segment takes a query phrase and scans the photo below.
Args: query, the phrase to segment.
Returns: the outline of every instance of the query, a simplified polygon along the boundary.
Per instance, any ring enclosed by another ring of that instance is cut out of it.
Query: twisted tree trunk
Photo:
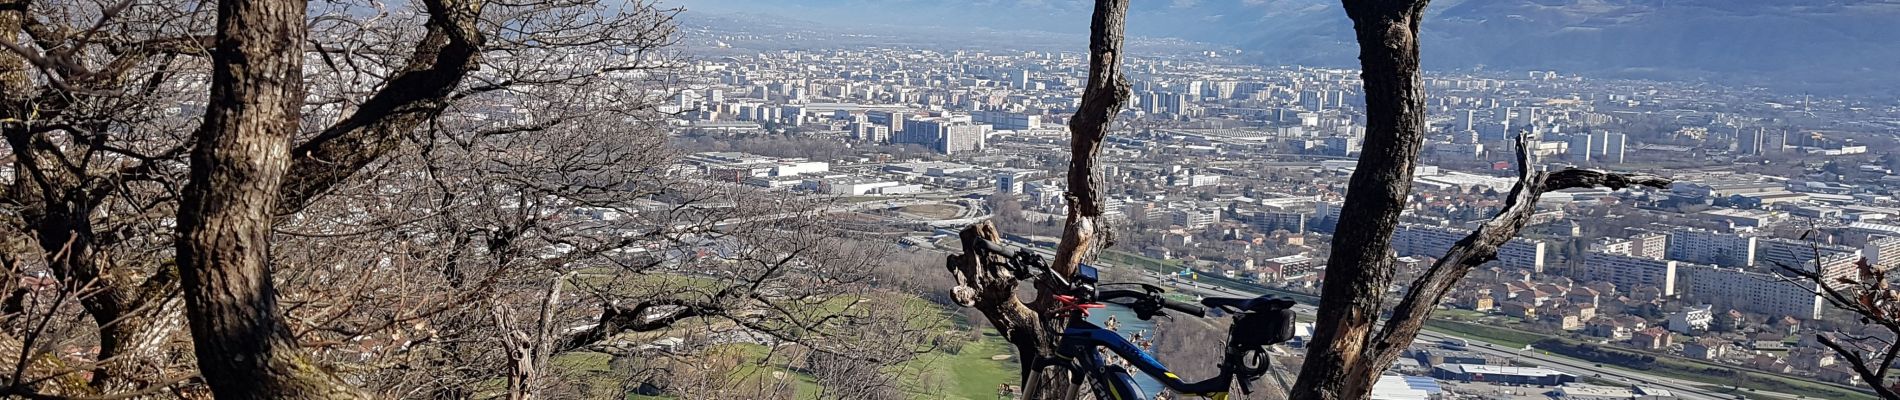
[[[1619,174],[1573,169],[1550,173],[1536,170],[1536,161],[1529,149],[1536,139],[1528,134],[1517,138],[1519,178],[1500,213],[1456,244],[1412,284],[1381,330],[1374,330],[1393,273],[1389,255],[1391,240],[1411,187],[1414,167],[1425,132],[1425,100],[1419,68],[1417,33],[1427,0],[1374,1],[1370,0],[1345,0],[1347,13],[1354,22],[1361,51],[1368,128],[1363,151],[1351,180],[1334,240],[1313,339],[1292,395],[1296,399],[1367,399],[1380,374],[1410,345],[1437,304],[1471,268],[1495,259],[1497,252],[1529,222],[1541,193],[1569,188],[1602,187],[1617,189],[1640,186],[1662,188],[1669,180],[1642,174]]]
[[[303,97],[302,66],[305,2],[300,0],[221,0],[218,5],[217,39],[213,56],[213,79],[204,122],[195,135],[198,144],[191,152],[190,175],[178,213],[178,262],[201,376],[219,399],[327,399],[367,397],[335,375],[318,366],[303,352],[283,320],[271,275],[269,251],[270,228],[284,174],[290,162],[289,137],[298,130]]]
[[[1417,39],[1418,24],[1427,0],[1345,0],[1344,5],[1358,38],[1366,102],[1367,126],[1362,153],[1349,184],[1329,259],[1313,340],[1293,394],[1300,399],[1363,399],[1371,386],[1363,378],[1349,375],[1346,367],[1362,363],[1363,349],[1372,336],[1371,326],[1378,317],[1383,296],[1392,279],[1392,266],[1386,254],[1412,184],[1414,167],[1425,134],[1425,100],[1420,72]]]
[[[1072,276],[1080,263],[1108,244],[1107,231],[1101,220],[1103,199],[1096,158],[1114,118],[1125,106],[1130,96],[1129,84],[1120,70],[1128,0],[1097,0],[1091,20],[1089,77],[1079,107],[1069,123],[1071,134],[1071,159],[1068,172],[1066,199],[1069,205],[1063,234],[1051,267],[1053,274]],[[958,282],[952,293],[958,304],[979,309],[995,329],[1015,347],[1022,360],[1022,378],[1024,399],[1077,399],[1085,393],[1086,380],[1060,368],[1039,362],[1054,355],[1057,335],[1067,323],[1053,314],[1057,305],[1052,288],[1038,288],[1036,299],[1027,305],[1016,297],[1017,280],[1009,271],[998,267],[1003,261],[980,251],[978,240],[999,241],[1001,237],[988,221],[965,229],[960,233],[965,254],[950,256],[946,263]]]

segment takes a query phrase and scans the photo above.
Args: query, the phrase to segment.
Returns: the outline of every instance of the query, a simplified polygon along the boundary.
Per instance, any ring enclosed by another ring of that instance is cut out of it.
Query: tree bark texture
[[[178,213],[178,260],[187,313],[201,375],[218,399],[313,399],[368,398],[335,375],[317,365],[301,349],[282,319],[271,275],[269,251],[270,228],[284,174],[290,161],[288,138],[298,130],[303,97],[302,66],[305,2],[298,0],[221,0],[218,4],[217,37],[214,51],[211,92],[203,124],[194,135],[199,145],[191,150],[189,178]]]
[[[1393,273],[1389,255],[1390,243],[1411,188],[1414,167],[1426,127],[1417,35],[1426,0],[1384,1],[1344,1],[1361,47],[1362,77],[1366,91],[1368,131],[1365,146],[1349,185],[1330,259],[1313,341],[1292,394],[1294,399],[1369,399],[1374,382],[1414,339],[1434,308],[1470,269],[1495,259],[1497,251],[1529,223],[1539,197],[1547,191],[1586,187],[1627,188],[1641,186],[1663,188],[1671,181],[1653,176],[1572,169],[1551,173],[1535,170],[1536,161],[1528,149],[1535,139],[1527,134],[1517,139],[1519,178],[1500,213],[1458,242],[1412,284],[1382,328],[1374,330]]]
[[[1102,222],[1102,191],[1097,156],[1116,115],[1124,108],[1129,98],[1129,84],[1120,70],[1128,0],[1096,0],[1090,26],[1089,76],[1078,108],[1068,124],[1071,132],[1071,158],[1067,179],[1067,218],[1050,273],[1072,277],[1078,264],[1108,244],[1107,231]],[[1017,280],[1009,270],[1000,267],[1006,261],[981,251],[977,240],[999,241],[1001,237],[988,221],[964,229],[961,233],[964,254],[949,256],[945,263],[958,281],[952,295],[960,305],[977,308],[1000,334],[1015,347],[1022,361],[1023,399],[1076,399],[1086,393],[1087,380],[1059,367],[1038,362],[1054,355],[1057,335],[1067,324],[1052,312],[1058,307],[1052,288],[1038,287],[1036,299],[1027,305],[1016,297]]]
[[[1056,305],[1049,290],[1039,288],[1036,301],[1026,305],[1016,295],[1018,280],[1008,269],[1000,267],[1008,260],[977,250],[984,247],[977,240],[1001,241],[1001,236],[990,222],[986,221],[966,228],[959,233],[965,252],[947,257],[946,264],[959,284],[952,291],[953,299],[961,306],[977,308],[994,329],[1018,351],[1024,399],[1076,399],[1083,391],[1083,381],[1061,369],[1037,364],[1038,360],[1054,356],[1057,332],[1064,324],[1050,315]]]
[[[285,215],[300,211],[312,201],[359,170],[397,148],[406,132],[412,131],[438,115],[451,103],[453,90],[480,62],[480,48],[485,38],[476,25],[484,0],[423,0],[430,14],[427,24],[427,33],[408,59],[408,64],[388,81],[385,88],[368,98],[348,116],[293,149],[289,175],[296,178],[286,181],[279,190],[280,195],[275,214]]]
[[[1348,398],[1364,398],[1369,396],[1372,383],[1409,347],[1439,302],[1473,268],[1496,259],[1498,251],[1530,223],[1541,195],[1547,192],[1573,188],[1604,187],[1612,189],[1622,189],[1640,186],[1662,188],[1670,184],[1670,180],[1644,174],[1620,174],[1578,169],[1569,169],[1552,173],[1535,170],[1536,159],[1529,149],[1536,139],[1528,135],[1518,137],[1517,148],[1519,178],[1506,198],[1506,203],[1499,213],[1455,244],[1422,275],[1409,286],[1406,293],[1369,345],[1364,355],[1365,360],[1347,369]]]
[[[1097,156],[1114,118],[1125,106],[1130,96],[1130,85],[1121,71],[1123,38],[1128,4],[1127,0],[1097,0],[1091,20],[1089,76],[1078,109],[1069,122],[1071,137],[1071,160],[1067,174],[1067,217],[1053,267],[1055,271],[1066,276],[1075,273],[1076,265],[1099,249],[1108,245],[1107,230],[1101,220],[1103,200]]]
[[[1419,70],[1418,23],[1427,0],[1346,0],[1343,5],[1353,22],[1360,51],[1368,126],[1357,168],[1349,182],[1330,256],[1312,343],[1292,395],[1298,399],[1363,399],[1370,391],[1369,383],[1348,373],[1349,367],[1364,362],[1364,352],[1393,273],[1387,252],[1412,183],[1414,167],[1425,133],[1425,97]]]

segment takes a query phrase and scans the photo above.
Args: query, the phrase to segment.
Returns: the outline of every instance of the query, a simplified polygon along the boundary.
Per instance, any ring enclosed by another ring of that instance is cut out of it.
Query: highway
[[[1702,388],[1703,383],[1650,375],[1645,373],[1604,366],[1600,367],[1590,362],[1553,355],[1547,355],[1539,351],[1519,349],[1471,338],[1457,337],[1471,342],[1468,350],[1488,355],[1530,362],[1546,368],[1583,377],[1597,377],[1638,385],[1666,389],[1672,392],[1677,398],[1689,400],[1712,400],[1733,399],[1734,395],[1718,393]],[[1189,294],[1231,297],[1254,297],[1262,294],[1234,290],[1214,285],[1191,283],[1185,286],[1169,282],[1166,276],[1151,272],[1144,272],[1164,283],[1172,285],[1177,292]],[[1453,336],[1426,328],[1415,341],[1436,342]],[[1316,315],[1316,306],[1302,303],[1293,308],[1297,313],[1309,316]],[[1759,394],[1779,395],[1791,398],[1796,396],[1769,392],[1755,392]]]
[[[1435,342],[1454,337],[1470,342],[1469,350],[1483,354],[1528,362],[1550,369],[1583,377],[1590,377],[1618,381],[1628,384],[1669,390],[1676,398],[1688,400],[1726,400],[1735,399],[1737,395],[1714,392],[1706,388],[1719,385],[1653,375],[1642,372],[1600,365],[1592,362],[1545,353],[1541,351],[1519,349],[1478,339],[1459,336],[1426,328],[1418,336],[1415,341]],[[1236,290],[1216,285],[1170,280],[1171,275],[1144,270],[1140,272],[1164,286],[1170,286],[1174,292],[1201,296],[1256,297],[1263,293]],[[1292,308],[1295,312],[1310,317],[1317,314],[1316,305],[1301,303]],[[1767,391],[1750,391],[1750,395],[1779,397],[1793,399],[1798,395]],[[1053,251],[1036,247],[1024,247],[1047,257],[1054,257]],[[1103,266],[1109,265],[1094,263]]]

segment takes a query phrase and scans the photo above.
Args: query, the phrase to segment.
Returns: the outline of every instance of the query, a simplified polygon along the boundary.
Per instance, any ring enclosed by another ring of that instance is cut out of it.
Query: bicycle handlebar
[[[1140,300],[1146,304],[1137,304],[1138,313],[1151,314],[1161,308],[1165,308],[1197,317],[1206,317],[1206,308],[1201,305],[1170,300],[1159,295],[1158,289],[1150,285],[1142,285],[1150,289],[1146,291],[1126,290],[1109,290],[1101,291],[1094,296],[1098,300],[1108,300],[1120,298],[1130,298]],[[1027,250],[1011,248],[999,242],[979,239],[977,243],[982,250],[1012,259],[1012,264],[1018,263],[1020,259],[1033,259],[1039,261],[1040,257],[1036,254]],[[1018,276],[1019,279],[1025,279],[1044,271],[1033,271],[1028,265],[1017,265],[1012,268],[1021,268],[1018,272],[1027,274]],[[1048,265],[1037,262],[1035,268],[1046,269]]]
[[[1205,308],[1198,305],[1179,302],[1162,297],[1157,296],[1161,306],[1167,308],[1172,309],[1190,315],[1201,318],[1206,317]]]
[[[1116,299],[1129,298],[1138,300],[1142,302],[1130,306],[1139,314],[1151,314],[1161,307],[1197,317],[1206,317],[1205,308],[1197,305],[1170,300],[1154,292],[1120,289],[1102,290],[1097,296],[1097,300],[1106,301]]]
[[[998,242],[988,240],[978,239],[977,242],[985,250],[991,252],[996,253],[1005,257],[1015,257],[1018,250],[1010,248]]]

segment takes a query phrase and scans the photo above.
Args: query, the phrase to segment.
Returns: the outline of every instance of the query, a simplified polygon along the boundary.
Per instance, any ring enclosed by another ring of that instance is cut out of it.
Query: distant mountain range
[[[1499,68],[1513,70],[1550,70],[1608,76],[1721,81],[1818,92],[1900,90],[1900,75],[1889,71],[1900,65],[1900,0],[1438,0],[1429,7],[1422,38],[1427,69]],[[1236,46],[1252,58],[1265,63],[1340,66],[1356,64],[1350,24],[1336,0],[1134,0],[1128,21],[1131,35],[1171,37]],[[915,0],[687,0],[688,9],[769,13],[840,25],[924,25],[1084,33],[1093,2],[1078,0],[977,0],[952,2]]]

